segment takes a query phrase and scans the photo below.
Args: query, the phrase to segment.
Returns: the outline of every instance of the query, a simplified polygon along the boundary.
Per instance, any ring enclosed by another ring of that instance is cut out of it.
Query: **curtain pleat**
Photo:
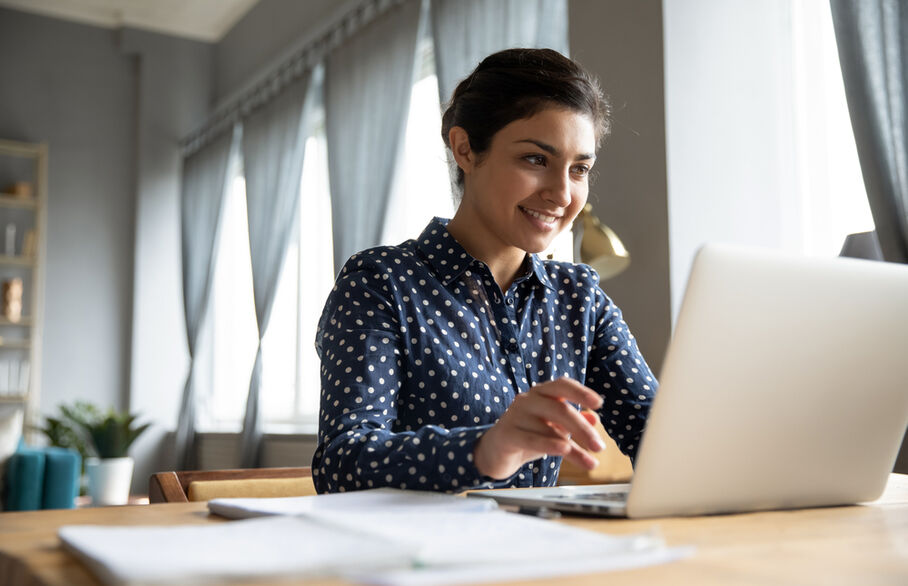
[[[261,428],[260,400],[262,379],[262,339],[268,327],[280,273],[298,209],[300,194],[300,185],[306,140],[304,108],[311,73],[286,88],[274,99],[248,116],[244,122],[242,146],[255,309],[258,328],[259,342],[253,370],[250,380],[241,444],[241,463],[243,467],[256,467],[260,464]]]
[[[235,175],[238,156],[239,130],[234,128],[185,160],[183,166],[181,204],[182,267],[184,311],[190,362],[190,366],[183,392],[175,436],[175,452],[178,469],[191,469],[194,465],[195,407],[194,373],[201,325],[209,306],[214,268],[217,254],[216,243],[224,201],[230,178]]]
[[[396,164],[404,133],[412,84],[421,4],[418,0],[410,0],[395,7],[368,25],[353,38],[329,55],[326,65],[325,87],[326,129],[334,245],[335,272],[339,270],[348,257],[362,249],[379,244]]]

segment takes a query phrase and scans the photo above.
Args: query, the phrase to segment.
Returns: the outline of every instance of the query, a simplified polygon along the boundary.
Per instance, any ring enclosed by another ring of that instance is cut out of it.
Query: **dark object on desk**
[[[311,467],[284,467],[278,468],[178,471],[159,472],[152,475],[149,480],[149,498],[151,503],[200,501],[232,496],[237,497],[266,497],[305,496],[316,493],[311,481]]]
[[[846,237],[839,255],[841,257],[847,257],[881,261],[884,260],[878,239],[875,231],[850,234]]]

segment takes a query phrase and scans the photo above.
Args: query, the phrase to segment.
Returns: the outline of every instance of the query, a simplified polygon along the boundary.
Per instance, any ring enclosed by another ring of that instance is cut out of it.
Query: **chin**
[[[543,252],[548,249],[552,245],[552,241],[541,243],[528,243],[527,246],[522,247],[527,253],[536,254]]]

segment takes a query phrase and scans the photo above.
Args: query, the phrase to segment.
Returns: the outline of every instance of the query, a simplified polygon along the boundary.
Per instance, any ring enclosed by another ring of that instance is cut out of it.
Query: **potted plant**
[[[112,409],[103,412],[89,403],[77,402],[71,407],[62,404],[60,408],[62,418],[47,418],[47,425],[42,429],[52,443],[75,448],[83,454],[85,472],[88,479],[88,492],[94,505],[110,505],[127,504],[134,466],[134,460],[128,456],[128,450],[137,437],[148,428],[150,424],[135,425],[138,416]]]

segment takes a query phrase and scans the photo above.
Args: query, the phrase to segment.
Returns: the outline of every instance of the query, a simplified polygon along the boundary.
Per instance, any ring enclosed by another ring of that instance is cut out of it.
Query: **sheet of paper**
[[[324,522],[353,531],[366,531],[384,540],[405,543],[417,548],[415,565],[433,567],[534,561],[542,559],[556,559],[573,560],[635,552],[663,546],[661,539],[646,535],[616,536],[593,532],[534,517],[499,511],[476,514],[425,511],[418,514],[400,514],[393,512],[316,514],[309,518],[319,519],[324,514]]]
[[[265,578],[305,578],[313,576],[336,575],[343,568],[370,573],[379,569],[409,568],[418,552],[416,546],[405,543],[382,540],[344,527],[333,527],[311,520],[293,517],[271,517],[208,525],[123,527],[103,526],[64,526],[59,531],[59,537],[67,548],[81,558],[106,584],[217,583],[232,580],[249,580]]]
[[[610,536],[551,521],[497,510],[493,500],[460,498],[442,494],[382,489],[373,491],[287,499],[222,499],[210,502],[209,509],[235,516],[262,515],[266,517],[200,526],[130,527],[64,526],[59,533],[64,544],[82,558],[108,584],[211,582],[273,578],[303,579],[314,576],[342,576],[356,581],[383,584],[452,584],[565,575],[641,566],[669,561],[683,555],[687,550],[667,549],[657,535]]]
[[[690,547],[659,548],[617,555],[598,556],[580,560],[561,560],[549,558],[517,564],[466,565],[458,567],[432,567],[362,573],[352,572],[344,577],[355,582],[380,586],[440,586],[554,578],[646,567],[675,561],[692,555],[695,550],[691,546]]]
[[[383,488],[361,491],[313,496],[277,498],[231,498],[215,499],[209,502],[209,512],[229,518],[245,518],[270,515],[301,515],[320,512],[344,511],[348,512],[393,510],[397,514],[406,514],[426,511],[441,512],[446,511],[467,512],[484,512],[498,508],[492,499],[469,499],[441,493]]]

